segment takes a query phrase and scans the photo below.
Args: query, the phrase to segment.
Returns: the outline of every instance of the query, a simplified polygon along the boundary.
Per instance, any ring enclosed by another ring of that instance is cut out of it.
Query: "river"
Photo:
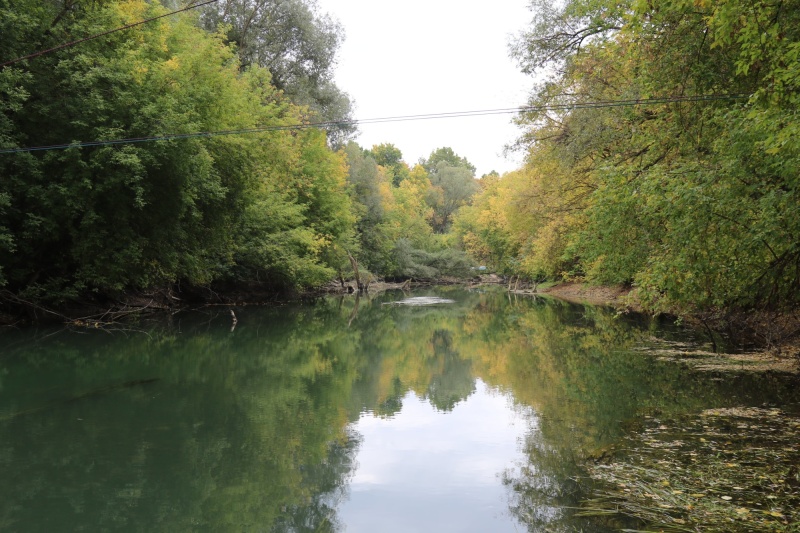
[[[643,420],[723,407],[781,405],[798,401],[796,388],[772,376],[744,373],[726,377],[656,358],[652,346],[675,342],[703,345],[703,339],[665,322],[541,298],[511,296],[502,291],[437,288],[410,294],[391,292],[367,298],[350,295],[276,307],[238,307],[234,326],[228,308],[208,308],[120,326],[112,330],[40,328],[3,332],[0,342],[0,531],[271,531],[424,532],[617,531],[632,524],[614,516],[582,516],[578,509],[589,487],[582,464],[605,451]]]

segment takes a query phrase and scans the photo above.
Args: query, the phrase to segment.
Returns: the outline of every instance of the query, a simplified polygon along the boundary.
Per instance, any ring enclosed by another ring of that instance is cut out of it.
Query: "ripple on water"
[[[396,305],[419,306],[423,306],[443,304],[451,304],[456,302],[454,300],[433,296],[423,296],[421,297],[412,297],[392,302],[385,303],[384,305]]]

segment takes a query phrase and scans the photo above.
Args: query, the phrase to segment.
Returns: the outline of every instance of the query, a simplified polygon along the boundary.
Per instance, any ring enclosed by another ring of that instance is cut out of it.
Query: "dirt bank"
[[[539,293],[547,294],[561,299],[578,303],[586,303],[596,305],[610,305],[616,307],[635,307],[628,297],[631,291],[631,287],[619,286],[599,286],[573,282],[568,282],[551,286],[537,291]]]

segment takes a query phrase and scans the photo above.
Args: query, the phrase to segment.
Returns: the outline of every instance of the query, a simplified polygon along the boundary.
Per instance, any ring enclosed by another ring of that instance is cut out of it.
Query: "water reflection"
[[[339,510],[348,532],[465,531],[519,531],[520,525],[509,514],[505,489],[498,478],[508,465],[524,460],[519,442],[525,434],[526,418],[523,413],[508,408],[511,398],[489,388],[479,380],[467,401],[463,401],[446,413],[434,407],[433,403],[410,393],[403,398],[403,410],[391,417],[383,417],[367,412],[352,426],[363,438],[357,457],[357,467],[350,484],[350,497]]]
[[[495,531],[516,527],[536,531],[618,530],[620,524],[575,517],[581,461],[617,440],[629,423],[648,413],[663,416],[706,408],[779,401],[797,394],[779,382],[760,387],[756,376],[721,382],[631,350],[648,335],[675,335],[657,324],[620,317],[598,309],[454,289],[441,289],[416,295],[453,300],[451,304],[431,306],[381,305],[403,297],[390,295],[369,299],[350,296],[277,309],[237,308],[238,325],[232,332],[228,310],[189,314],[172,318],[172,323],[140,324],[148,335],[131,333],[27,331],[3,335],[0,365],[0,527],[2,531],[98,530],[165,531],[385,531],[414,517],[426,530]]]

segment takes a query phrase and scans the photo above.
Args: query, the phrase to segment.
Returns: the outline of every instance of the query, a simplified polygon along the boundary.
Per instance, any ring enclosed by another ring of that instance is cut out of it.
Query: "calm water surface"
[[[671,417],[712,407],[796,403],[796,390],[776,378],[743,375],[724,379],[661,361],[642,349],[660,339],[695,342],[690,336],[673,328],[593,308],[487,292],[443,288],[414,294],[451,300],[430,305],[389,305],[408,296],[394,292],[373,298],[334,297],[313,304],[270,308],[238,308],[235,330],[227,308],[193,312],[119,331],[37,329],[0,334],[0,531],[271,531],[424,532],[617,531],[626,525],[609,518],[580,518],[575,508],[586,491],[580,462],[612,445],[645,416]]]

